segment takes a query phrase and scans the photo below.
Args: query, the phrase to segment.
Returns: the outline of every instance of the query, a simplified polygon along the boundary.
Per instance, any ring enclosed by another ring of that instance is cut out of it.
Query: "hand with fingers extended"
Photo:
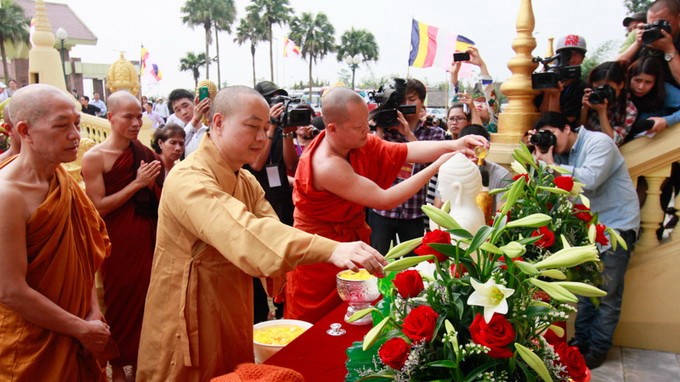
[[[139,186],[141,188],[150,186],[155,180],[158,175],[159,175],[162,168],[160,160],[155,160],[151,162],[147,163],[142,160],[138,169],[136,179],[134,180]]]
[[[82,328],[79,333],[77,333],[75,337],[87,350],[94,354],[99,354],[104,351],[110,337],[110,333],[109,326],[104,322],[100,320],[92,320],[90,321],[85,321]]]
[[[383,268],[388,263],[379,252],[364,242],[356,241],[357,242],[340,243],[333,252],[330,257],[329,262],[340,268],[346,269],[350,269],[356,272],[361,268],[365,268],[370,273],[378,277],[384,277]]]

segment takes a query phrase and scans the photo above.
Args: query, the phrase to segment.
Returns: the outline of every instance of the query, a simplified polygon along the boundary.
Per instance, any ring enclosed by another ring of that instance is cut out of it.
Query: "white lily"
[[[511,169],[517,174],[523,174],[527,173],[527,171],[525,167],[517,161],[516,160],[511,163]]]
[[[468,305],[484,306],[484,318],[486,323],[489,323],[494,313],[497,313],[505,315],[508,311],[508,305],[506,299],[514,293],[515,289],[506,288],[505,286],[498,284],[491,278],[484,283],[483,284],[472,278],[470,280],[472,285],[475,290],[470,296],[467,301]]]

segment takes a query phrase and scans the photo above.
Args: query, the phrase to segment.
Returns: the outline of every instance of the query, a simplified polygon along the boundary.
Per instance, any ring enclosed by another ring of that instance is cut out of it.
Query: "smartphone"
[[[453,53],[453,59],[455,62],[462,61],[469,61],[470,59],[470,54],[467,52],[455,52],[457,53]]]
[[[208,87],[204,86],[203,87],[199,87],[199,102],[203,100],[204,99],[209,97],[209,91]]]

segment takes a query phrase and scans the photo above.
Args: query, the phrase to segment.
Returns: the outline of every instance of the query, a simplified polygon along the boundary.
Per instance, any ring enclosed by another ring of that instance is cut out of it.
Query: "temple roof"
[[[70,7],[66,4],[45,2],[45,6],[47,14],[51,27],[52,32],[56,34],[56,31],[61,27],[68,33],[67,45],[96,45],[97,41],[97,37],[92,32],[82,21]],[[13,0],[24,9],[24,13],[29,19],[34,17],[35,11],[35,1],[29,0]]]

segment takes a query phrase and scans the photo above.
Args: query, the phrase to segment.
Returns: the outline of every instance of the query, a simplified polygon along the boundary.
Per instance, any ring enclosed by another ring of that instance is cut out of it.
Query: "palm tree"
[[[3,68],[5,77],[5,83],[9,82],[9,75],[5,45],[6,42],[11,42],[15,44],[19,42],[29,43],[29,35],[28,28],[30,20],[26,18],[22,8],[11,0],[0,0],[0,53],[2,57]]]
[[[338,62],[342,62],[347,57],[357,57],[361,56],[361,62],[364,63],[371,61],[377,61],[379,56],[379,48],[374,36],[372,33],[364,29],[356,29],[352,27],[350,30],[346,31],[342,34],[340,44],[336,47],[337,51],[337,58]],[[358,67],[358,62],[349,62],[352,72],[352,79],[351,83],[352,89],[354,89],[355,79],[355,72]]]
[[[269,43],[270,67],[271,81],[274,81],[273,52],[273,41],[272,28],[274,24],[284,25],[290,20],[290,16],[293,12],[288,0],[251,0],[251,4],[246,7],[247,12],[252,15],[257,15],[264,23],[266,27],[266,39]]]
[[[213,26],[215,33],[216,52],[217,62],[218,89],[221,88],[221,64],[218,35],[220,31],[225,31],[230,34],[233,32],[231,28],[236,18],[236,9],[233,0],[226,0],[224,3],[224,12],[219,17],[212,15],[216,17],[213,21]]]
[[[206,66],[206,73],[208,66],[206,62],[206,58],[205,53],[201,53],[197,55],[192,52],[187,52],[185,56],[180,59],[180,71],[191,71],[195,82],[195,88],[197,88],[198,80],[200,75],[199,70],[202,66]]]
[[[326,14],[320,12],[316,15],[311,13],[303,12],[300,17],[294,17],[290,23],[290,38],[294,41],[299,42],[301,49],[301,54],[305,60],[309,62],[309,96],[311,102],[312,90],[312,64],[323,58],[329,53],[335,50],[334,28],[330,23]]]
[[[264,32],[266,27],[257,14],[248,14],[246,17],[241,19],[237,29],[234,41],[240,45],[242,45],[248,41],[250,42],[250,49],[252,57],[252,64],[253,86],[256,84],[255,61],[256,46],[260,41],[264,41]]]
[[[231,25],[235,18],[236,12],[233,0],[187,0],[181,10],[183,14],[182,18],[182,22],[188,25],[192,28],[197,25],[203,27],[205,31],[205,57],[210,58],[209,47],[212,43],[212,30],[215,22],[220,26]],[[206,69],[206,78],[209,79],[209,64],[211,59],[205,61]]]

